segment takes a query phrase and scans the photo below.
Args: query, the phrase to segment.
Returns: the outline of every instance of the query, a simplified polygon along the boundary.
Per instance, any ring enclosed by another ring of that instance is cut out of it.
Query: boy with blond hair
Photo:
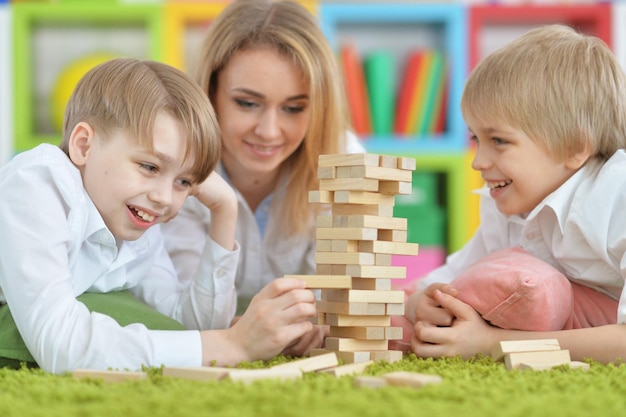
[[[58,373],[78,368],[107,369],[137,369],[146,366],[206,366],[213,362],[225,365],[273,357],[312,327],[307,318],[315,314],[314,295],[300,280],[278,280],[264,289],[251,305],[251,311],[229,329],[235,310],[234,276],[240,248],[235,240],[237,204],[234,192],[214,170],[221,153],[220,132],[210,102],[200,87],[181,71],[157,62],[120,58],[99,65],[81,79],[68,103],[61,146],[43,144],[18,155],[0,171],[0,357],[6,360],[34,362],[46,371]],[[165,250],[159,224],[172,219],[190,194],[207,207],[215,218],[208,230],[201,263],[190,282],[182,285]]]
[[[569,349],[573,360],[590,358],[607,363],[626,356],[626,214],[626,76],[609,48],[597,38],[581,34],[566,26],[551,25],[532,30],[488,56],[473,71],[466,82],[461,108],[477,149],[472,167],[480,172],[487,186],[481,190],[481,222],[476,234],[462,249],[448,257],[446,263],[423,279],[406,304],[406,318],[415,325],[410,347],[417,355],[431,357],[489,354],[501,340],[556,338],[563,349]],[[540,318],[557,318],[548,329],[535,327],[528,321],[531,315]],[[503,299],[493,300],[505,288],[513,289]],[[541,273],[523,276],[539,263]],[[501,273],[488,275],[494,264],[499,265]],[[526,285],[522,295],[517,285]]]

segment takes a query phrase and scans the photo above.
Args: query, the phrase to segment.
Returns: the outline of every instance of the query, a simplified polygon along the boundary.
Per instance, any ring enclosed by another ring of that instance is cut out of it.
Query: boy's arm
[[[209,209],[211,213],[211,220],[208,232],[209,236],[217,243],[227,250],[231,250],[235,249],[235,237],[238,209],[237,199],[234,191],[216,171],[213,171],[205,181],[197,186],[193,193],[199,201]]]

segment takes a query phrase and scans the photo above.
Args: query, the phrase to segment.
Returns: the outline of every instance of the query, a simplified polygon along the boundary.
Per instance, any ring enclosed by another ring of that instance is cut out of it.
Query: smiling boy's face
[[[84,186],[104,220],[107,227],[117,240],[136,240],[150,227],[157,223],[166,221],[174,217],[190,193],[193,179],[191,168],[194,155],[190,155],[185,161],[185,138],[180,123],[166,113],[160,113],[155,120],[153,138],[153,151],[141,145],[124,130],[115,130],[107,140],[101,140],[88,124],[81,123],[75,128],[70,141],[70,157],[80,170]]]
[[[480,172],[490,190],[490,195],[495,200],[498,210],[506,215],[525,214],[531,211],[544,199],[559,187],[577,171],[584,161],[579,161],[578,155],[563,160],[552,155],[541,145],[529,137],[522,131],[502,123],[486,124],[466,115],[468,127],[472,133],[472,138],[477,146],[472,168]]]

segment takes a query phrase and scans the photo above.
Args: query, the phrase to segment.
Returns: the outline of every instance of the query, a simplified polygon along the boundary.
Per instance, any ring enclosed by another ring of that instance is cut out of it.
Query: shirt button
[[[216,273],[217,278],[222,278],[224,277],[226,273],[223,268],[218,268],[216,272]]]
[[[528,233],[527,235],[527,239],[530,240],[532,240],[535,236],[535,234],[533,233]]]

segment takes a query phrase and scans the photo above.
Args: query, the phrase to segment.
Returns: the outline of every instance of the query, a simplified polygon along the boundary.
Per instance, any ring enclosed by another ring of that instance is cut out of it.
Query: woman
[[[308,202],[308,191],[318,188],[317,165],[319,155],[346,152],[365,152],[356,137],[350,133],[342,80],[333,51],[312,15],[302,5],[289,1],[237,0],[229,5],[210,25],[197,72],[197,79],[215,107],[222,132],[222,155],[218,171],[236,191],[239,209],[236,239],[242,245],[236,280],[239,312],[243,312],[253,296],[274,279],[289,274],[315,274],[315,218],[321,208]],[[187,279],[196,268],[211,219],[209,211],[195,199],[189,199],[177,217],[164,227],[170,252],[180,277]]]

